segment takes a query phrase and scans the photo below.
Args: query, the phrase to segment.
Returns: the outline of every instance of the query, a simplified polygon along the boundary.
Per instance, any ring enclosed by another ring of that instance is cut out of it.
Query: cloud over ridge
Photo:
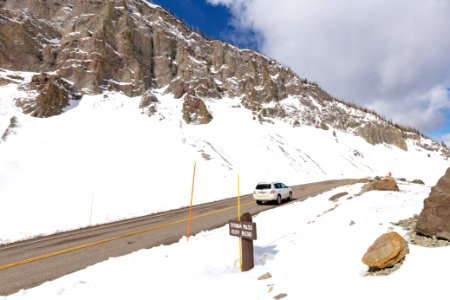
[[[290,67],[301,76],[317,82],[333,95],[346,101],[356,103],[376,110],[386,117],[403,124],[416,127],[423,131],[431,131],[450,123],[450,102],[448,89],[450,85],[450,1],[442,0],[395,0],[389,1],[367,0],[346,0],[338,1],[316,0],[280,0],[275,2],[268,0],[206,0],[212,5],[225,5],[233,15],[233,23],[237,30],[244,32],[252,31],[259,36],[260,51]]]

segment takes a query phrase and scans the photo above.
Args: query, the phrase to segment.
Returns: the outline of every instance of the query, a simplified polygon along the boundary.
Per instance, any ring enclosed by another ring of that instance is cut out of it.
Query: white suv
[[[280,182],[273,182],[271,183],[258,183],[255,189],[253,194],[253,198],[255,199],[257,204],[261,204],[267,201],[276,201],[280,205],[283,199],[290,200],[292,199],[292,192],[291,188]]]

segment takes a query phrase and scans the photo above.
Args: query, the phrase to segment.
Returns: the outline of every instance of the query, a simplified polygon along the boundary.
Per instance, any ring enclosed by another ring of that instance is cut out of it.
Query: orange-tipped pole
[[[192,185],[190,201],[190,206],[188,220],[188,224],[187,234],[186,236],[188,241],[190,234],[190,229],[192,213],[193,198],[194,190],[195,175],[196,171],[196,162],[194,162],[194,168],[192,180]]]

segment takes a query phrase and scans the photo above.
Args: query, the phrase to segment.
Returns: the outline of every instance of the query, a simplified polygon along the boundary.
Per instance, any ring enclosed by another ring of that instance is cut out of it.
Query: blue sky
[[[301,77],[318,82],[327,92],[347,102],[353,102],[376,111],[387,118],[403,125],[414,127],[436,140],[445,142],[450,145],[450,20],[450,1],[430,0],[393,0],[389,1],[369,0],[343,0],[337,1],[317,0],[224,0],[151,0],[185,21],[187,25],[201,32],[206,36],[226,41],[243,48],[254,49],[291,68]]]
[[[233,16],[229,10],[224,5],[213,5],[208,3],[204,0],[151,0],[150,2],[161,6],[173,14],[178,18],[183,20],[188,26],[204,34],[206,37],[226,41],[242,48],[248,48],[258,50],[257,43],[255,39],[255,35],[252,30],[237,30],[232,24],[232,20]]]
[[[223,6],[215,6],[208,4],[203,0],[152,0],[151,2],[161,6],[172,13],[177,17],[182,19],[191,27],[202,32],[205,36],[219,38],[224,35],[227,30],[231,29],[227,22],[231,17],[231,15],[227,9]]]

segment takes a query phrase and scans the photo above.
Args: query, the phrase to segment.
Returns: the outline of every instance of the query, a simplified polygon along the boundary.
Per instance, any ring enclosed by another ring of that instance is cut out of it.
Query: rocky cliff
[[[301,78],[288,68],[254,51],[240,49],[218,40],[208,40],[160,7],[152,5],[142,0],[0,0],[0,68],[41,73],[40,78],[53,78],[43,83],[54,86],[47,87],[31,82],[27,88],[32,92],[29,100],[19,99],[16,103],[37,117],[47,117],[61,112],[68,99],[79,99],[81,94],[100,93],[106,90],[116,90],[132,96],[148,95],[148,90],[165,88],[165,92],[184,102],[182,116],[186,122],[196,124],[208,123],[213,116],[207,111],[206,99],[217,101],[224,97],[239,97],[242,101],[242,106],[253,111],[255,121],[270,122],[274,118],[285,120],[295,126],[309,125],[327,130],[331,127],[359,135],[372,144],[387,143],[407,151],[407,139],[428,150],[439,151],[445,156],[450,156],[449,150],[438,143],[431,143],[418,132],[386,121],[375,113],[339,100],[329,95],[316,84]],[[51,101],[45,95],[49,90],[56,92],[59,100]],[[0,84],[8,84],[8,78],[2,78]],[[288,98],[290,105],[283,104]]]

